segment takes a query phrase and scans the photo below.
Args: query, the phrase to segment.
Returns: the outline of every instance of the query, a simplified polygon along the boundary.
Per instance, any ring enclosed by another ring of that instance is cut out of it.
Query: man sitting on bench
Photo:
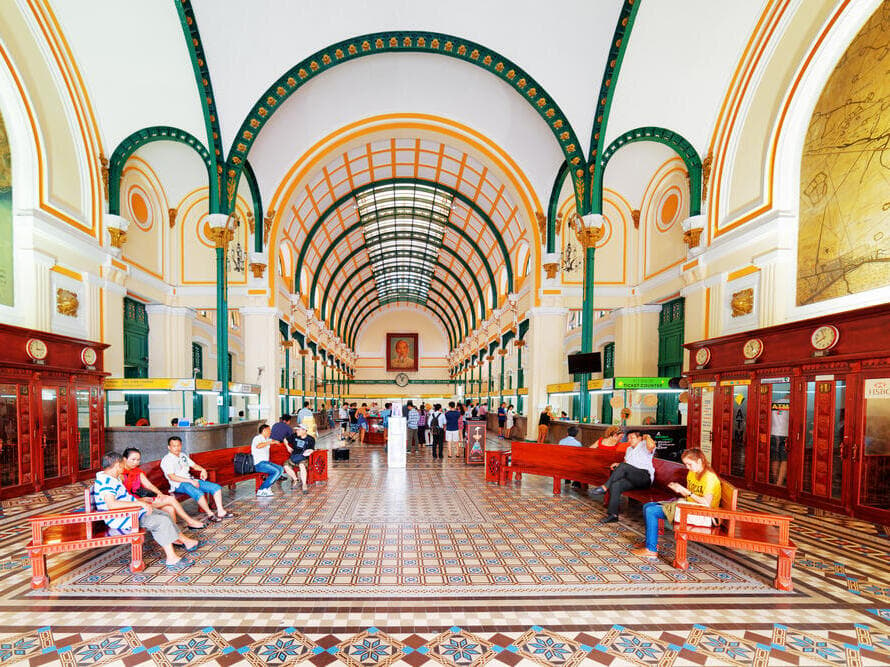
[[[168,439],[168,453],[162,458],[160,466],[168,481],[171,493],[178,492],[188,495],[197,502],[200,509],[206,514],[209,521],[217,522],[234,516],[231,512],[227,512],[223,506],[221,487],[217,484],[207,481],[208,475],[207,470],[197,464],[187,455],[182,453],[182,442],[179,437],[173,436]],[[211,510],[205,496],[205,492],[213,495],[216,507],[216,514]],[[200,479],[193,478],[190,474],[191,467],[199,472]]]
[[[167,513],[159,509],[155,509],[150,501],[136,498],[127,492],[120,479],[124,472],[123,457],[114,451],[103,456],[102,463],[103,470],[97,473],[93,489],[94,502],[98,511],[106,511],[139,507],[139,527],[131,526],[131,516],[120,516],[108,519],[106,523],[110,529],[125,533],[141,527],[149,531],[164,551],[166,558],[165,564],[168,570],[182,570],[195,563],[192,559],[177,556],[173,548],[174,544],[185,547],[186,551],[193,552],[198,548],[199,542],[188,537],[179,531],[176,525]]]
[[[286,445],[290,455],[289,459],[285,462],[284,467],[288,474],[295,482],[295,475],[293,466],[298,466],[300,479],[302,484],[302,493],[308,494],[306,462],[314,450],[315,444],[315,439],[308,432],[306,424],[299,423],[295,429],[295,433],[287,438]]]
[[[274,497],[271,487],[280,477],[284,472],[283,467],[269,460],[270,451],[269,446],[275,442],[271,437],[271,427],[267,424],[261,424],[258,429],[258,433],[253,439],[251,446],[251,451],[253,458],[255,471],[267,475],[256,493],[257,497]]]
[[[609,492],[608,514],[598,522],[603,524],[617,522],[620,508],[621,495],[625,490],[650,487],[654,480],[654,466],[652,462],[657,445],[655,441],[648,435],[641,437],[639,432],[630,432],[628,436],[629,445],[625,453],[624,462],[611,464],[612,472],[604,485],[593,490],[593,495],[602,495]]]

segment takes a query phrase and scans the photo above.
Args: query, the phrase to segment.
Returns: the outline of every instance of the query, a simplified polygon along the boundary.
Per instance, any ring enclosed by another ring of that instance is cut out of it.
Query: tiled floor
[[[651,563],[632,558],[627,549],[642,536],[638,508],[631,508],[620,524],[598,525],[602,504],[572,491],[553,497],[550,481],[526,475],[522,483],[507,488],[484,483],[482,466],[468,467],[457,459],[434,461],[428,453],[408,456],[408,469],[387,470],[381,447],[353,448],[350,462],[331,464],[329,483],[314,487],[309,495],[292,494],[286,482],[273,499],[257,498],[242,484],[232,505],[240,517],[202,531],[206,541],[194,567],[172,575],[160,569],[158,548],[147,549],[145,572],[132,575],[123,549],[50,557],[51,590],[32,593],[23,545],[28,538],[25,516],[71,509],[79,503],[82,490],[78,485],[3,504],[0,533],[0,663],[87,665],[286,664],[415,665],[550,664],[743,665],[890,664],[890,545],[883,527],[745,494],[742,505],[795,513],[794,538],[799,547],[792,593],[780,593],[769,586],[775,565],[770,558],[697,547],[688,573],[671,568],[672,539],[664,538],[664,559]]]

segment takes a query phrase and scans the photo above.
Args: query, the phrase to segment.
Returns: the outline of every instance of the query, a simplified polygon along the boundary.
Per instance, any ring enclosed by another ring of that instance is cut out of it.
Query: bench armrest
[[[133,525],[138,529],[138,519],[140,508],[127,508],[114,510],[38,516],[28,518],[31,528],[33,545],[43,544],[43,529],[48,527],[86,523],[87,539],[92,539],[92,522],[123,516],[130,516]]]
[[[779,530],[779,539],[782,544],[788,544],[790,536],[790,524],[792,520],[791,516],[749,511],[732,510],[721,508],[712,508],[682,503],[677,505],[677,512],[674,518],[680,530],[687,530],[686,516],[690,514],[715,518],[731,524],[736,522],[770,526],[776,526]]]

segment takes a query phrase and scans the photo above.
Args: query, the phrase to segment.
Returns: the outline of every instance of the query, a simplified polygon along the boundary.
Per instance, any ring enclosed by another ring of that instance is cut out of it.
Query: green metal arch
[[[546,223],[547,223],[546,236],[546,245],[548,253],[555,252],[555,221],[559,205],[559,196],[565,180],[569,176],[568,166],[564,161],[558,170],[556,175],[548,204]]]
[[[613,36],[597,102],[591,134],[587,164],[591,173],[589,193],[578,210],[579,214],[584,215],[588,213],[602,213],[603,187],[602,177],[604,166],[601,159],[606,129],[618,77],[636,16],[641,0],[624,0]]]
[[[243,176],[246,180],[251,195],[255,228],[254,229],[254,250],[260,253],[263,249],[263,238],[264,234],[262,197],[255,174],[249,162],[245,162]]]
[[[377,187],[394,184],[409,184],[420,183],[437,187],[459,199],[473,210],[486,224],[499,246],[508,274],[507,292],[513,291],[513,270],[511,258],[499,230],[479,206],[465,195],[445,184],[418,178],[391,178],[371,182],[346,193],[335,201],[322,212],[318,219],[309,230],[303,242],[295,267],[295,276],[299,276],[312,239],[321,227],[325,219],[344,203],[367,190]],[[445,225],[462,236],[479,254],[487,270],[492,287],[493,301],[497,296],[497,286],[494,274],[489,266],[484,254],[472,238],[462,229],[452,224],[449,219]],[[356,223],[345,231],[355,230],[362,223]],[[331,244],[334,245],[341,240],[342,234]],[[314,296],[310,291],[310,301]]]
[[[212,171],[210,154],[201,141],[188,132],[171,126],[151,126],[136,131],[127,137],[116,147],[109,160],[109,213],[120,215],[120,188],[124,166],[129,158],[143,145],[158,141],[171,141],[183,144],[193,149],[203,161],[206,167],[210,178]]]
[[[346,340],[347,336],[347,330],[357,307],[359,307],[364,299],[374,294],[376,287],[373,289],[366,290],[361,296],[357,298],[349,309],[349,313],[345,320],[339,319],[335,330],[342,339]],[[449,285],[438,279],[438,283],[445,286],[453,296],[457,297],[451,289]],[[373,278],[364,281],[355,287],[355,292],[373,279]],[[463,311],[456,311],[452,307],[451,311],[458,323],[457,313],[463,313]],[[465,336],[469,331],[465,317],[463,320]],[[346,310],[345,306],[341,311],[341,316]],[[461,330],[457,329],[456,335]],[[344,324],[347,326],[341,330]],[[455,335],[456,339],[460,337]]]
[[[221,182],[222,178],[222,165],[224,158],[217,110],[207,61],[193,9],[190,0],[180,0],[175,3],[192,65],[203,113],[208,144],[213,146],[213,152],[210,156],[209,184],[209,213],[222,212]],[[233,191],[230,202],[234,206],[236,191]],[[233,209],[229,208],[225,212]]]
[[[356,324],[352,329],[350,333],[351,338],[347,344],[354,349],[356,337],[366,319],[383,306],[388,304],[384,303],[379,303],[373,307],[358,320]],[[453,349],[456,343],[446,323],[447,318],[443,318],[441,314],[430,306],[428,302],[418,300],[402,299],[399,301],[411,302],[428,308],[431,312],[437,316],[442,323],[449,338],[449,344]]]
[[[371,265],[369,261],[358,267],[340,287],[333,302],[335,303],[339,302],[342,291],[349,282],[358,272]],[[443,269],[456,280],[455,281],[463,287],[469,301],[472,302],[468,291],[461,281],[450,268],[437,263],[437,266]],[[322,319],[326,320],[327,297],[330,289],[333,283],[332,282],[327,285],[320,309]],[[444,249],[455,257],[459,262],[463,262],[463,266],[471,277],[474,277],[465,261],[455,252],[449,248],[443,246]],[[362,247],[355,250],[340,263],[331,275],[336,275],[340,272],[343,265],[350,259],[352,255],[360,251]],[[388,259],[398,257],[398,255],[392,252],[380,254],[381,259]],[[478,282],[475,282],[480,298],[482,300],[482,292]],[[472,311],[473,319],[473,325],[475,328],[476,316],[475,311]],[[434,273],[432,277],[436,277]]]
[[[468,274],[473,280],[479,294],[481,304],[484,304],[483,290],[471,268],[464,258],[459,255],[455,250],[444,244],[440,247],[457,259],[466,270]],[[320,259],[319,266],[324,265],[325,261],[337,244],[349,233],[362,224],[359,222],[346,229],[332,241],[330,245]],[[366,246],[362,245],[351,251],[338,265],[336,270],[331,273],[332,276],[336,274],[345,263],[351,259],[362,250],[366,250]],[[315,300],[314,296],[318,280],[319,272],[315,271],[312,282],[310,286],[310,307],[315,309]],[[492,292],[493,302],[496,301],[496,284],[492,284]],[[487,263],[483,261],[483,264],[488,270],[491,276],[491,271]]]
[[[454,319],[453,323],[446,317],[448,321],[446,325],[449,335],[449,343],[453,345],[460,337],[458,314],[454,308],[440,292],[430,287],[428,292],[437,296],[445,303]],[[413,293],[404,293],[395,298],[380,300],[375,304],[375,308],[390,303],[402,301],[408,301],[420,304],[433,310],[440,311],[432,306],[430,302]],[[355,322],[351,319],[346,321],[346,325],[344,329],[344,340],[353,337],[354,329],[350,324]],[[375,289],[368,289],[353,305],[349,312],[355,311],[356,306],[361,304],[362,299],[369,297],[374,293]]]
[[[694,146],[680,134],[664,128],[651,126],[636,128],[629,131],[616,138],[603,152],[602,157],[603,174],[607,163],[621,147],[632,143],[649,141],[663,144],[673,149],[684,162],[689,176],[690,215],[697,215],[701,214],[702,162]]]
[[[228,206],[232,206],[234,189],[250,150],[260,132],[282,103],[307,82],[339,64],[378,53],[411,52],[438,54],[458,59],[488,71],[509,85],[527,101],[548,125],[569,164],[584,167],[583,149],[567,117],[543,87],[518,65],[494,51],[474,42],[443,33],[414,31],[387,31],[363,35],[333,44],[309,56],[280,76],[259,98],[241,125],[230,149],[226,163]]]
[[[341,294],[355,276],[368,265],[366,264],[360,267],[359,267],[347,278],[338,290],[332,303],[339,303]],[[468,302],[472,302],[469,292],[464,284],[446,267],[442,267],[450,274],[461,287],[466,295]],[[342,317],[345,310],[345,307],[340,310],[339,316],[337,318],[336,326],[332,329],[340,334],[340,327],[343,321]],[[450,286],[434,274],[432,278],[437,280],[441,284],[446,286],[452,294],[457,302],[459,302],[459,298],[456,293],[454,293]],[[466,317],[465,310],[460,310],[463,315],[464,331],[464,335],[466,335],[470,332],[469,322]],[[368,283],[375,280],[375,276],[372,275],[357,285],[353,290],[354,292]],[[472,327],[475,328],[476,324],[475,311],[470,310],[473,316],[472,323]],[[349,321],[349,317],[350,317],[355,306],[354,304],[346,321]]]

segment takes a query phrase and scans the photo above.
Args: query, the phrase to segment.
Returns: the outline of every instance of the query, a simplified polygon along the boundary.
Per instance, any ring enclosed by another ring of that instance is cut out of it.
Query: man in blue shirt
[[[612,472],[604,485],[593,490],[593,495],[602,495],[609,492],[608,514],[599,523],[606,523],[617,522],[620,506],[621,494],[626,490],[650,487],[654,480],[654,465],[652,461],[658,444],[648,435],[643,436],[638,432],[630,432],[628,436],[629,446],[625,453],[624,462],[612,464]]]
[[[414,406],[412,401],[408,401],[406,405],[407,409],[407,420],[406,424],[407,432],[407,443],[406,448],[413,453],[417,453],[419,449],[418,430],[418,425],[420,416],[419,412]]]
[[[292,419],[292,415],[286,413],[286,414],[281,415],[280,420],[271,427],[270,439],[280,443],[283,443],[289,435],[293,434],[293,429],[291,425]]]
[[[384,406],[384,410],[380,414],[384,431],[384,443],[388,443],[388,427],[389,419],[392,413],[392,404],[388,401]]]
[[[447,444],[448,452],[448,457],[452,459],[453,453],[453,448],[456,443],[459,448],[460,439],[459,424],[461,414],[456,408],[455,401],[448,402],[448,409],[445,413],[445,440]]]
[[[132,526],[130,516],[117,516],[104,519],[110,529],[126,533],[142,527],[149,531],[164,551],[166,558],[165,564],[168,570],[182,570],[195,563],[192,559],[177,556],[173,548],[174,544],[185,547],[186,551],[193,552],[198,548],[199,542],[188,537],[179,531],[171,516],[161,509],[155,509],[150,498],[138,499],[127,492],[120,478],[124,471],[123,457],[115,452],[110,452],[102,457],[103,470],[97,473],[92,492],[97,511],[104,511],[139,508],[138,526]]]
[[[572,425],[568,427],[567,432],[567,436],[561,439],[558,443],[559,445],[568,446],[583,447],[582,443],[574,436],[578,436],[579,430],[577,426]]]

